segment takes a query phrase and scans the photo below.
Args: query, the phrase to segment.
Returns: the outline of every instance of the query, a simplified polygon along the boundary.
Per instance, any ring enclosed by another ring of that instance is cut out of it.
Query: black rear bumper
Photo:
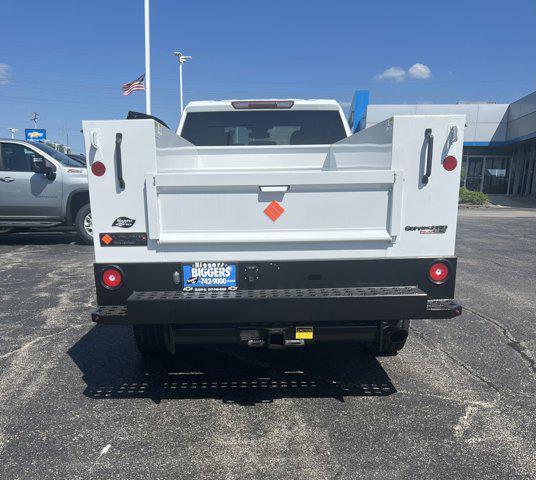
[[[401,321],[416,319],[447,319],[461,315],[461,306],[453,300],[456,274],[456,257],[439,259],[428,258],[258,262],[237,262],[237,291],[184,292],[179,280],[183,265],[173,262],[112,265],[122,270],[124,284],[117,290],[106,289],[100,282],[103,271],[113,264],[95,264],[98,308],[92,314],[93,321],[103,324],[168,325],[178,343],[257,343],[262,341],[268,344],[294,342],[298,339],[296,328],[314,328],[314,338],[315,342],[327,341],[380,340],[384,334],[400,327]],[[428,274],[431,265],[438,260],[448,263],[450,272],[447,280],[440,284],[430,281]]]
[[[224,326],[265,325],[330,325],[372,321],[387,321],[405,319],[429,319],[452,318],[461,314],[461,306],[452,299],[429,299],[427,294],[414,285],[394,287],[358,287],[338,288],[249,290],[226,292],[136,291],[129,296],[125,305],[101,306],[93,312],[92,321],[107,324],[168,324],[189,326],[218,325]]]

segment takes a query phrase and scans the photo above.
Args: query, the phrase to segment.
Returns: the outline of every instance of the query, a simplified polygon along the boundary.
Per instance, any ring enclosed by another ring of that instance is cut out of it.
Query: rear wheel
[[[410,320],[402,320],[394,324],[384,327],[382,338],[380,342],[377,342],[371,346],[372,351],[378,356],[394,356],[404,347],[409,333],[410,324]]]
[[[78,211],[75,218],[75,224],[77,232],[79,237],[82,242],[89,245],[93,244],[93,232],[91,212],[89,203],[82,206]]]
[[[143,355],[173,355],[175,352],[175,344],[173,340],[173,333],[170,325],[133,325],[134,338],[138,349]]]

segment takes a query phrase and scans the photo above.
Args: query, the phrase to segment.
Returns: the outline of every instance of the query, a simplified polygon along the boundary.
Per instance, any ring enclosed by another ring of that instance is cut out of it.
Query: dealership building
[[[369,104],[369,91],[356,91],[351,105],[349,121],[355,132],[385,120],[395,115],[466,114],[461,184],[471,190],[492,194],[525,196],[536,195],[536,91],[510,104],[482,103],[431,104],[409,104],[391,105]]]

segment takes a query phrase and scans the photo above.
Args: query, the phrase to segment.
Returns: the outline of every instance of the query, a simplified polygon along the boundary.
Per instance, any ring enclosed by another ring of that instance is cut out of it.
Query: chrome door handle
[[[12,182],[15,180],[11,177],[0,177],[0,181],[6,182],[7,183]]]

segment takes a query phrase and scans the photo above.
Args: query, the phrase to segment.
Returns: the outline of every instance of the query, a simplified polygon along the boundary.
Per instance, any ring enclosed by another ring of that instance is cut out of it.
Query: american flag
[[[143,74],[135,80],[131,82],[122,85],[122,89],[123,93],[121,93],[125,96],[127,96],[134,91],[139,90],[144,90],[144,82],[145,74]]]

